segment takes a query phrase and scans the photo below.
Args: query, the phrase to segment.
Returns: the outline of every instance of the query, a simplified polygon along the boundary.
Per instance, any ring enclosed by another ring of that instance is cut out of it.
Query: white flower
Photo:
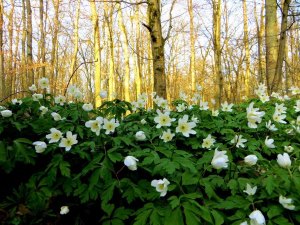
[[[65,214],[69,213],[69,209],[68,206],[62,206],[60,209],[60,213],[61,215],[65,215]]]
[[[99,136],[101,128],[102,128],[102,126],[104,119],[101,117],[97,117],[96,120],[90,120],[85,123],[85,126],[92,129],[91,130],[91,131],[96,133],[97,136]]]
[[[219,111],[217,110],[212,110],[212,116],[217,117],[219,115]]]
[[[61,139],[62,135],[61,131],[60,131],[55,128],[51,128],[50,131],[51,133],[47,135],[46,136],[47,139],[50,139],[49,143],[53,143],[57,142]]]
[[[299,126],[300,126],[300,116],[298,116],[296,120],[296,125]]]
[[[198,84],[196,84],[196,90],[198,91],[202,91],[202,86]]]
[[[73,95],[74,95],[77,90],[77,89],[76,85],[70,85],[67,90],[68,94]]]
[[[141,125],[142,123],[143,125],[147,123],[145,119],[142,119],[141,121]]]
[[[226,151],[218,151],[216,148],[214,154],[212,161],[211,162],[211,166],[212,164],[213,168],[217,169],[226,168],[228,167],[228,162],[229,160],[227,154],[226,156]]]
[[[285,208],[290,210],[294,210],[295,208],[295,206],[291,203],[293,203],[293,199],[291,198],[287,198],[281,195],[280,195],[279,199],[279,203]]]
[[[13,98],[12,103],[13,105],[17,105],[15,104],[21,105],[22,104],[22,100],[14,99]]]
[[[42,78],[40,78],[38,82],[39,86],[41,89],[45,89],[49,87],[49,79],[44,77]]]
[[[40,106],[39,110],[41,111],[41,115],[43,115],[47,113],[48,112],[48,108],[44,106]]]
[[[183,92],[181,91],[179,95],[179,98],[183,100],[186,100],[188,97],[185,92]]]
[[[66,134],[66,138],[62,138],[61,143],[60,141],[59,147],[64,147],[66,151],[70,151],[70,150],[72,146],[73,145],[78,143],[77,138],[77,134],[75,134],[73,135],[71,131],[68,131]]]
[[[194,122],[187,122],[188,120],[188,115],[184,115],[182,119],[181,117],[178,121],[178,126],[176,128],[176,133],[181,132],[185,137],[189,137],[190,134],[196,134],[196,131],[192,130],[195,126],[196,128],[196,123]]]
[[[216,104],[216,100],[212,98],[211,97],[211,102],[214,106]]]
[[[239,224],[241,225],[248,225],[248,223],[249,222],[245,221],[241,223]]]
[[[186,106],[183,102],[182,104],[178,104],[178,106],[176,108],[178,112],[183,112],[186,108]]]
[[[135,136],[136,140],[141,141],[145,140],[146,139],[146,135],[145,135],[144,131],[140,131],[136,132]]]
[[[248,123],[248,127],[253,128],[257,128],[257,124],[255,123],[260,123],[262,119],[262,118],[265,114],[265,112],[258,112],[259,108],[253,108],[254,102],[251,102],[247,108],[247,115]]]
[[[35,84],[32,84],[29,88],[30,91],[32,92],[36,92],[37,90],[37,88]]]
[[[247,142],[247,139],[243,139],[242,136],[243,135],[235,135],[234,139],[231,140],[231,143],[236,144],[234,145],[238,148],[240,147],[244,148],[245,147],[244,143]]]
[[[176,134],[171,133],[170,129],[166,130],[168,131],[163,131],[163,133],[160,137],[164,142],[168,142],[172,140],[175,135]]]
[[[247,183],[246,188],[247,189],[242,191],[246,193],[249,195],[254,195],[255,194],[257,190],[257,186],[251,187],[251,185]]]
[[[221,110],[225,112],[232,112],[233,103],[232,105],[232,103],[230,104],[229,105],[227,101],[223,102],[225,103],[221,103]]]
[[[32,95],[33,102],[34,101],[40,101],[38,100],[43,98],[43,95],[42,94],[38,94],[36,93]]]
[[[280,114],[285,114],[287,109],[284,105],[284,103],[280,104],[275,103],[275,112],[276,112]]]
[[[66,101],[66,97],[61,95],[58,96],[54,98],[56,99],[54,99],[56,104],[60,104],[62,107]]]
[[[137,162],[140,161],[136,158],[132,156],[126,156],[124,160],[125,167],[126,166],[127,166],[129,170],[135,171],[136,169],[137,171]]]
[[[107,130],[106,131],[105,134],[113,133],[115,130],[115,128],[119,126],[119,122],[118,121],[114,119],[108,120],[109,119],[104,119],[103,129]]]
[[[248,165],[252,166],[256,164],[258,159],[256,155],[249,155],[244,158],[244,162]]]
[[[281,123],[286,124],[287,122],[283,120],[287,117],[286,116],[285,114],[281,114],[275,111],[275,113],[273,115],[273,120],[279,123]]]
[[[204,139],[203,138],[202,148],[205,148],[210,149],[216,141],[214,138],[212,138],[210,134]]]
[[[191,121],[192,119],[192,122],[197,123],[195,124],[199,123],[199,121],[197,117],[193,116],[192,115]]]
[[[101,98],[107,98],[107,94],[108,96],[107,91],[103,90],[102,91],[101,90],[99,94]]]
[[[250,221],[250,225],[265,225],[265,219],[263,215],[260,210],[255,210],[249,215]]]
[[[270,119],[267,123],[266,121],[266,128],[270,130],[271,131],[277,131],[278,130],[275,125],[276,124],[272,124],[272,122]]]
[[[83,96],[82,92],[77,88],[73,96],[78,99],[81,99]]]
[[[93,110],[93,105],[91,103],[87,103],[83,105],[82,108],[83,110],[88,112],[89,111]]]
[[[284,168],[289,168],[291,165],[291,161],[290,156],[286,153],[282,153],[284,154],[278,154],[277,157],[277,162],[279,165],[280,166]]]
[[[274,143],[274,139],[272,139],[270,138],[269,140],[268,135],[265,140],[265,145],[269,148],[275,148],[276,146],[272,143]]]
[[[200,102],[199,106],[200,110],[208,110],[209,109],[208,104],[208,102],[206,102],[200,101]]]
[[[2,110],[1,112],[1,116],[4,117],[8,117],[12,116],[12,111],[10,110]]]
[[[168,187],[168,185],[171,183],[165,178],[164,177],[162,181],[161,179],[159,180],[152,180],[151,185],[151,186],[155,187],[157,192],[160,192],[160,196],[162,197],[166,195]]]
[[[35,147],[36,153],[40,153],[44,152],[47,147],[47,144],[45,142],[39,141],[35,141],[37,142],[33,142],[33,144]]]
[[[59,121],[63,119],[62,118],[58,113],[54,112],[52,112],[51,115],[55,121]],[[65,119],[65,118],[64,117],[64,119]]]
[[[294,105],[295,111],[296,112],[300,112],[300,100],[297,100],[296,103],[295,107]]]
[[[294,148],[291,146],[284,146],[284,151],[288,152],[289,153],[293,152]]]
[[[300,94],[300,88],[293,86],[289,89],[292,93],[292,95],[295,95]]]
[[[177,119],[173,118],[172,119],[169,117],[170,113],[171,112],[167,111],[163,113],[158,109],[157,111],[156,111],[158,115],[154,118],[154,121],[157,123],[156,128],[161,128],[163,126],[167,126],[167,127],[171,126],[171,122],[175,121]]]
[[[259,96],[259,97],[262,103],[268,102],[270,100],[269,96],[265,93]]]

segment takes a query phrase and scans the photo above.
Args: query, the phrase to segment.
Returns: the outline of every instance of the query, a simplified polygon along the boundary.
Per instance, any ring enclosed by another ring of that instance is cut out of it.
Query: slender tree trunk
[[[284,0],[282,13],[282,17],[280,34],[279,47],[277,59],[276,72],[275,78],[273,83],[274,87],[274,90],[281,90],[282,86],[282,70],[285,53],[286,43],[286,38],[288,17],[288,11],[290,6],[291,0]]]
[[[94,98],[95,106],[98,107],[101,105],[100,90],[101,92],[101,55],[100,38],[99,23],[96,5],[95,1],[90,1],[90,5],[92,13],[92,17],[94,34],[94,38],[93,42],[94,46],[94,66],[95,64],[94,71],[94,79],[95,85]]]
[[[3,41],[4,25],[3,12],[4,14],[3,5],[3,0],[0,0],[0,99],[3,99],[5,96],[5,79],[4,64]]]
[[[140,22],[140,17],[139,8],[140,7],[136,6],[135,11],[135,19],[136,37],[136,51],[135,62],[136,66],[135,71],[136,71],[135,76],[136,97],[137,98],[141,93],[141,84],[142,74],[141,59],[141,55],[142,55],[140,50],[141,38],[141,33],[139,24]]]
[[[57,55],[58,39],[59,23],[59,12],[60,0],[54,0],[52,1],[54,8],[54,22],[52,30],[53,33],[52,40],[51,58],[50,61],[51,66],[50,73],[50,80],[52,87],[52,92],[55,96],[56,92],[56,88],[57,78],[58,74],[56,74],[56,69],[55,71],[57,60],[56,61]]]
[[[277,37],[278,33],[277,22],[277,5],[276,0],[265,0],[266,14],[265,26],[266,54],[266,77],[268,89],[269,93],[272,93],[272,91],[277,91],[275,82],[278,78],[275,77],[276,73],[276,67],[278,52],[278,41]]]
[[[41,67],[39,75],[40,77],[44,77],[46,76],[45,63],[46,59],[46,55],[45,50],[46,52],[45,45],[45,37],[44,20],[44,0],[40,0],[39,14],[40,16],[40,53],[41,63]]]
[[[121,32],[122,40],[122,46],[125,63],[125,67],[124,84],[123,83],[124,91],[124,96],[126,101],[130,101],[129,89],[130,69],[129,61],[130,59],[129,55],[128,38],[126,28],[123,20],[123,16],[121,8],[121,4],[118,4],[118,9],[117,7],[118,13],[118,21]]]
[[[74,41],[73,39],[74,48],[72,56],[70,68],[69,73],[71,77],[76,68],[77,59],[78,49],[79,36],[78,31],[79,24],[80,8],[81,0],[78,0],[77,5],[75,21],[74,28]],[[73,77],[73,83],[78,84],[78,76],[75,74]]]
[[[27,83],[28,86],[32,85],[34,82],[34,75],[33,62],[32,43],[32,15],[31,4],[30,0],[26,0],[27,21],[27,27],[26,29],[27,33],[26,37],[27,35],[27,66],[29,67],[27,75],[28,76]]]
[[[151,41],[152,54],[152,58],[154,78],[154,90],[158,96],[165,98],[167,97],[165,68],[165,64],[164,47],[165,41],[162,35],[161,20],[161,0],[148,0],[148,5],[147,9],[148,21],[149,24],[146,26],[150,33]]]
[[[9,45],[8,50],[8,56],[9,56],[7,65],[8,69],[6,76],[6,83],[7,85],[6,90],[6,94],[7,96],[11,94],[13,90],[12,89],[13,77],[14,73],[13,70],[13,48],[14,30],[14,6],[14,2],[15,1],[11,0],[11,9],[8,15],[8,41]]]
[[[250,53],[249,44],[248,25],[248,17],[247,8],[247,4],[246,0],[243,0],[243,13],[244,31],[244,37],[245,55],[246,67],[244,84],[245,92],[245,96],[249,96],[250,90]]]
[[[114,54],[114,46],[113,31],[113,27],[112,12],[113,14],[112,6],[107,7],[107,3],[106,5],[106,9],[104,13],[108,32],[109,36],[109,50],[110,54],[109,61],[109,80],[108,84],[109,88],[109,99],[111,100],[116,97],[113,95],[117,94],[114,92],[116,91],[115,86],[115,73]]]
[[[195,76],[196,78],[195,72],[196,74],[195,67],[195,39],[194,24],[193,5],[193,0],[187,0],[188,2],[188,9],[190,20],[189,18],[190,24],[190,52],[191,50],[190,57],[190,66],[191,84],[191,90],[193,94],[195,91],[196,83]]]
[[[221,0],[213,0],[213,36],[214,56],[214,65],[216,77],[217,88],[215,96],[217,104],[219,107],[222,101],[223,83],[223,77],[221,67],[221,28]]]
[[[26,28],[26,7],[25,0],[22,0],[22,29],[21,52],[21,65],[22,79],[21,77],[22,89],[25,90],[26,90],[27,86],[27,71],[26,66],[27,68],[26,61],[26,33],[27,35]]]

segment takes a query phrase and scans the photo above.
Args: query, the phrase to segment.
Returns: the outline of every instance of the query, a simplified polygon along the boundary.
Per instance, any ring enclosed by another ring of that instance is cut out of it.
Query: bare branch
[[[164,41],[168,40],[170,36],[170,34],[172,27],[172,12],[175,4],[177,0],[173,0],[172,3],[169,14],[170,19],[169,24],[168,31],[166,37],[165,36]]]
[[[90,0],[90,2],[96,2],[111,3],[124,3],[130,5],[135,5],[148,4],[148,1],[144,1],[136,2],[134,3],[122,0],[91,0],[93,1]]]

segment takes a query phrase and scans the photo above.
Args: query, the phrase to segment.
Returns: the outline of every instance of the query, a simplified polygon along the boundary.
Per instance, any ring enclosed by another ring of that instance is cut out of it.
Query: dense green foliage
[[[253,99],[254,106],[265,113],[257,128],[249,128],[246,109],[251,101],[233,107],[232,112],[220,111],[219,116],[213,116],[211,110],[202,110],[196,105],[178,113],[175,107],[170,113],[170,118],[176,118],[169,127],[156,128],[157,123],[153,119],[158,116],[156,109],[149,110],[139,109],[131,113],[131,104],[118,100],[107,102],[97,110],[86,111],[82,109],[83,103],[55,104],[52,95],[45,95],[38,102],[30,98],[22,98],[22,104],[8,103],[5,107],[12,111],[12,116],[5,117],[0,115],[0,218],[1,224],[87,224],[120,225],[124,224],[145,225],[157,225],[238,224],[249,220],[249,214],[257,208],[262,212],[268,224],[300,224],[300,174],[299,170],[300,146],[300,137],[298,125],[295,99],[280,102],[275,99],[265,103]],[[78,143],[73,145],[69,151],[59,146],[59,142],[50,143],[46,137],[52,128],[56,128],[65,136],[68,130],[77,135]],[[108,119],[117,118],[120,124],[113,132],[106,134],[103,126],[98,135],[86,126],[86,122],[100,116]],[[185,115],[197,122],[193,130],[197,133],[185,137],[179,132],[175,132],[178,122]],[[211,163],[216,149],[226,152],[229,160],[227,168],[215,169]],[[165,196],[161,196],[151,184],[151,180],[164,178],[170,182]],[[275,103],[287,106],[285,123],[274,122],[272,118],[275,110]],[[284,168],[277,163],[277,155],[285,152],[290,145],[294,150],[288,153],[291,159],[291,166]],[[124,165],[125,156],[133,156],[138,159],[137,170],[131,170]],[[279,203],[279,195],[293,199],[294,210],[289,210]],[[42,141],[48,144],[44,152],[37,153],[33,142]],[[258,156],[258,162],[254,165],[245,164],[244,158],[250,154]],[[175,135],[170,142],[164,142],[161,136],[169,128]],[[209,149],[202,146],[203,141],[209,134],[216,140]],[[247,140],[242,147],[231,141],[237,134]],[[247,184],[258,187],[255,195],[249,195],[245,192]],[[275,148],[266,147],[265,140],[267,136],[274,139]],[[277,127],[278,131],[271,131],[265,127],[269,120]],[[51,115],[52,111],[58,113],[64,119],[55,121]],[[135,134],[143,130],[146,140],[137,139]],[[70,211],[66,214],[60,214],[61,206],[68,206]],[[40,106],[48,107],[48,111],[41,112]],[[186,104],[183,100],[173,104]]]

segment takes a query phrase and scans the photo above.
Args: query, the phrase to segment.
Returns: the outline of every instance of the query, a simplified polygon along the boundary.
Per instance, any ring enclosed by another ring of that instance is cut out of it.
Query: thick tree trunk
[[[94,34],[94,38],[93,42],[94,46],[94,84],[95,82],[94,98],[95,106],[98,107],[101,105],[100,90],[101,92],[101,55],[100,38],[99,23],[97,11],[96,4],[93,0],[92,2],[91,0],[90,5],[92,13],[92,18]]]
[[[265,27],[266,53],[266,79],[269,93],[270,95],[273,91],[277,91],[275,81],[279,79],[275,77],[276,75],[276,68],[278,52],[278,41],[277,37],[278,33],[277,22],[277,5],[276,0],[265,0],[266,14],[265,23],[266,23]]]
[[[167,97],[165,68],[165,64],[164,47],[165,41],[162,35],[161,20],[161,9],[160,4],[161,4],[160,0],[148,0],[147,14],[148,16],[148,25],[146,25],[150,33],[151,44],[152,54],[153,67],[154,79],[154,90],[158,96],[165,98]]]
[[[214,57],[214,66],[215,70],[217,87],[215,95],[217,105],[220,106],[223,96],[223,77],[221,67],[221,28],[221,0],[214,0],[213,3],[213,37]]]
[[[281,90],[282,86],[282,70],[285,53],[286,43],[286,38],[288,17],[288,11],[290,6],[291,0],[284,0],[283,6],[282,17],[280,34],[279,47],[277,59],[276,72],[275,78],[273,83],[274,87],[274,89],[278,91]]]

